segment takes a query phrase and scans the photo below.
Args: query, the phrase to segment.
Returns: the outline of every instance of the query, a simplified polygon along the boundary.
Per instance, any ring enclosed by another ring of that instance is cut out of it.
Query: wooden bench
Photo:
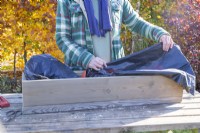
[[[129,131],[141,132],[142,131],[156,131],[172,129],[189,129],[200,128],[200,93],[192,96],[184,91],[182,102],[174,104],[170,103],[166,104],[156,104],[136,105],[132,105],[127,102],[125,103],[110,102],[100,103],[105,105],[106,108],[98,109],[90,109],[80,110],[74,111],[62,112],[62,109],[58,110],[55,108],[50,108],[58,113],[45,113],[49,111],[41,108],[40,112],[35,112],[39,114],[20,115],[9,121],[7,121],[6,112],[13,110],[13,111],[22,109],[22,94],[6,94],[2,95],[11,103],[11,107],[7,108],[0,109],[0,132],[5,133],[21,133],[34,132],[45,133],[49,132],[54,133],[63,133],[67,132],[74,133],[113,133]],[[120,107],[119,104],[126,105]]]

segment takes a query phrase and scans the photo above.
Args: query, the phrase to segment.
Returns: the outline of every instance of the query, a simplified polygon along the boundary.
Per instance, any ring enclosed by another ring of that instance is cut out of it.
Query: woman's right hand
[[[99,70],[105,68],[103,67],[107,67],[106,63],[107,62],[102,59],[98,57],[93,57],[88,66],[88,67],[98,71]]]

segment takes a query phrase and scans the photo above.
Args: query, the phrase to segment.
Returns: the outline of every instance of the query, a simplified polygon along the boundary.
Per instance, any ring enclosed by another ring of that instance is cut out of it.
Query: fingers
[[[167,35],[163,35],[162,37],[161,35],[160,42],[163,42],[163,49],[164,51],[168,51],[169,49],[173,47],[174,43],[171,37],[172,36]]]
[[[97,71],[101,70],[96,66],[95,65],[91,68]]]
[[[168,51],[171,45],[171,40],[169,36],[165,36],[162,41],[163,43],[163,49],[164,51]]]
[[[103,67],[107,67],[106,61],[105,61],[102,59],[98,57],[96,57],[96,59],[101,66]]]
[[[106,62],[102,59],[98,57],[94,57],[90,62],[88,66],[90,68],[94,69],[98,71],[99,70],[104,68],[102,67],[107,67]]]
[[[170,47],[171,49],[174,45],[174,43],[171,37],[170,45],[171,43]]]

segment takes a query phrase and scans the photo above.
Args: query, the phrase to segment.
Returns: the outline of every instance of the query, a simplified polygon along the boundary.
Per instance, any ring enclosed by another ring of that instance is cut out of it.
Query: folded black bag
[[[42,55],[38,55],[32,56],[30,60],[26,63],[24,71],[25,78],[28,80],[32,80],[47,79],[53,79],[70,78],[77,78],[78,76],[77,74],[72,71],[69,67],[53,57],[51,55],[47,54],[40,54]]]
[[[114,76],[118,76],[139,75],[162,75],[170,78],[177,82],[179,84],[183,86],[186,90],[192,94],[194,94],[196,82],[196,78],[194,73],[190,64],[181,51],[179,46],[177,45],[176,45],[171,49],[167,52],[163,51],[162,47],[162,43],[159,43],[147,48],[143,50],[132,54],[125,57],[112,62],[108,63],[106,68],[99,70],[101,71],[96,71],[92,69],[87,69],[87,73],[86,76],[89,77],[97,77]]]

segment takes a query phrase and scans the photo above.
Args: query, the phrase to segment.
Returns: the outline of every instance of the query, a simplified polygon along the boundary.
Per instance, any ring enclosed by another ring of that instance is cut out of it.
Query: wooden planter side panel
[[[39,106],[48,105],[52,105],[74,103],[82,103],[99,102],[107,101],[130,100],[149,100],[147,99],[153,100],[157,100],[163,103],[163,102],[180,102],[182,98],[183,88],[176,83],[170,79],[162,76],[123,76],[121,77],[112,77],[90,78],[63,79],[45,80],[36,80],[28,81],[24,80],[22,81],[23,101],[23,107]]]

